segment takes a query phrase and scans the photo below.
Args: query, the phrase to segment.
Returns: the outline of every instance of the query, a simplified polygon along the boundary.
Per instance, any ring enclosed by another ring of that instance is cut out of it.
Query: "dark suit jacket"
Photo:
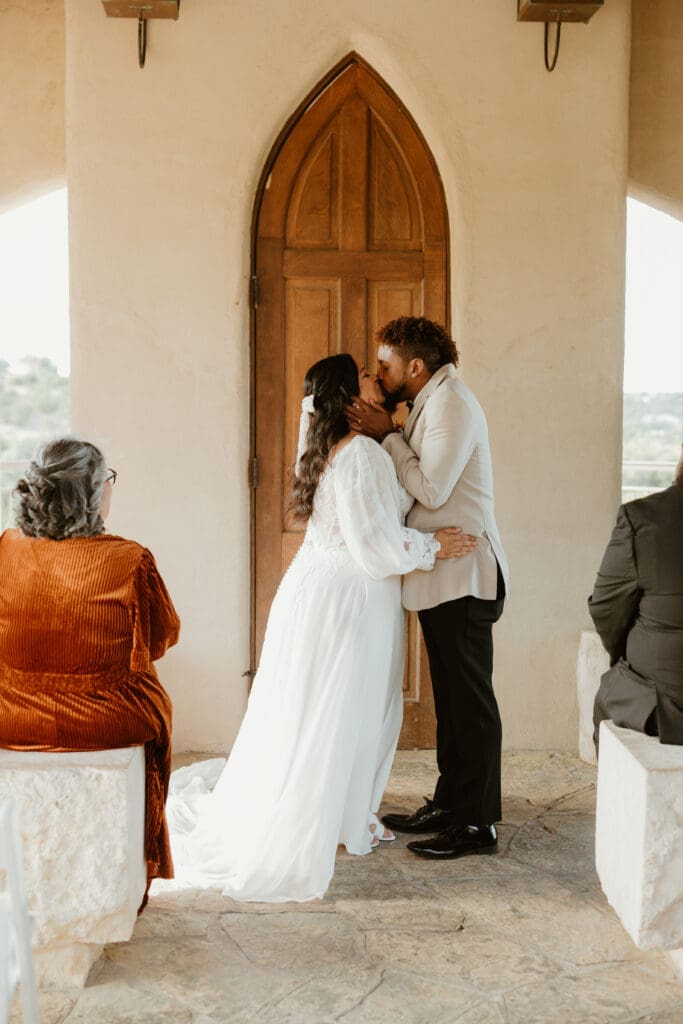
[[[589,604],[589,609],[596,628],[610,656],[611,668],[602,678],[595,706],[596,731],[602,718],[610,718],[618,724],[642,732],[656,708],[656,715],[651,721],[657,728],[662,743],[683,744],[683,485],[675,484],[666,490],[626,504],[620,508],[612,537],[604,556]]]

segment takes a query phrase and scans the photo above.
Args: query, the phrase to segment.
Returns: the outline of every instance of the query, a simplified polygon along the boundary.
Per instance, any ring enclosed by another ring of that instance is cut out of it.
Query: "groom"
[[[502,613],[509,571],[494,517],[492,471],[486,418],[476,398],[455,374],[459,358],[455,344],[442,326],[423,317],[403,317],[390,322],[378,332],[378,379],[388,400],[384,409],[356,399],[347,411],[351,426],[380,441],[391,456],[401,485],[416,499],[407,521],[410,527],[427,532],[456,524],[479,539],[475,551],[459,559],[438,561],[432,572],[415,571],[404,578],[403,602],[406,609],[418,611],[428,655],[436,708],[438,779],[433,799],[411,814],[387,814],[382,821],[393,830],[417,834],[439,833],[432,838],[408,843],[410,851],[427,858],[444,859],[497,850],[497,834],[494,823],[500,820],[501,721],[492,685],[493,654],[492,627]],[[390,411],[405,400],[411,410],[403,432],[394,427]]]

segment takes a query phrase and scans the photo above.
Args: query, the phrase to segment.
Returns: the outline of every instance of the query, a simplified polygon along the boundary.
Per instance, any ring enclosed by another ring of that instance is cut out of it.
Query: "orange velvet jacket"
[[[56,541],[27,537],[12,528],[0,535],[0,747],[19,750],[72,751],[95,750],[144,744],[146,757],[146,823],[145,838],[148,878],[174,876],[164,809],[170,772],[171,703],[156,674],[153,662],[178,640],[180,622],[150,552],[133,541],[110,535]]]

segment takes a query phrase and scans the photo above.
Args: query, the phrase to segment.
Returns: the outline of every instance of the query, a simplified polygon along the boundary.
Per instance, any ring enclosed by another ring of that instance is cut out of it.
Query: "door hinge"
[[[252,306],[255,310],[259,307],[260,293],[258,276],[254,275],[251,279],[251,294]]]
[[[259,464],[257,456],[253,456],[249,463],[249,471],[248,475],[249,479],[249,483],[252,488],[256,488],[259,483]]]

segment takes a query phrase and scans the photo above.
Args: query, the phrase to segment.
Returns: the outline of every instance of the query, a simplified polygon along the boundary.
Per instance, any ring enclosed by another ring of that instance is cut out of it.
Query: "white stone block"
[[[35,918],[34,940],[36,973],[40,987],[65,987],[82,985],[105,943],[129,940],[146,886],[146,866],[144,852],[145,776],[144,747],[74,753],[53,753],[0,751],[0,802],[12,795],[20,816],[27,899]]]
[[[662,745],[657,738],[615,726],[611,721],[601,723],[596,816],[596,868],[606,897],[635,943],[641,949],[673,950],[683,945],[683,746]]]
[[[579,709],[579,755],[582,760],[595,765],[597,761],[593,739],[593,712],[594,702],[600,683],[601,676],[609,669],[609,657],[597,633],[591,630],[586,630],[581,633],[577,666],[577,693]]]

